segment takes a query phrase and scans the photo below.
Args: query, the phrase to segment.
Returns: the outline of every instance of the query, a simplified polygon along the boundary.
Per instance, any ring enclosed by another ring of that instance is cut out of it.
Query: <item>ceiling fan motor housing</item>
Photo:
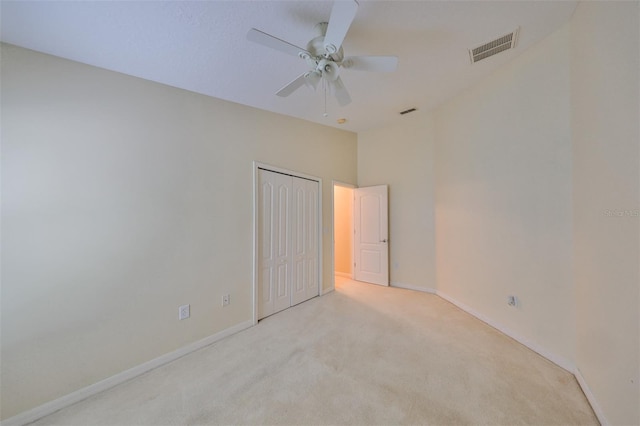
[[[330,54],[325,48],[325,43],[324,43],[328,22],[317,23],[314,28],[316,32],[317,36],[307,43],[307,51],[312,55],[302,55],[303,59],[305,59],[309,67],[316,68],[318,65],[320,60],[325,59],[340,63],[344,57],[344,53],[342,47],[339,48],[337,52]]]

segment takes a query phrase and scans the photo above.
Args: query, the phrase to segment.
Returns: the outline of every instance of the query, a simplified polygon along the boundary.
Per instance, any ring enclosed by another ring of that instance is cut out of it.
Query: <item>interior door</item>
[[[357,188],[354,192],[354,241],[355,261],[354,274],[356,280],[387,286],[389,285],[389,260],[388,211],[388,189],[387,185]]]
[[[292,221],[293,229],[292,235],[293,239],[292,245],[293,253],[292,306],[319,295],[318,276],[318,214],[318,182],[294,177],[293,182],[293,217]]]
[[[259,174],[259,228],[258,232],[260,244],[259,253],[258,316],[262,318],[290,307],[291,301],[290,293],[292,272],[291,267],[291,243],[292,183],[293,177],[260,169]]]

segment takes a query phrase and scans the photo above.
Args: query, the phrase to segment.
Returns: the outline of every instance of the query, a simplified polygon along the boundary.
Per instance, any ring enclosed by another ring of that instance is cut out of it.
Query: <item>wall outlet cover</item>
[[[187,305],[183,305],[179,307],[179,320],[183,320],[189,318],[190,316],[190,306],[188,303]]]

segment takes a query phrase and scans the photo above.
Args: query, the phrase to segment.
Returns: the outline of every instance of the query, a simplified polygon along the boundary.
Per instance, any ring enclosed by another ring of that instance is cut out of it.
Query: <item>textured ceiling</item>
[[[354,102],[341,108],[333,98],[328,99],[328,117],[323,117],[324,101],[322,91],[314,92],[304,86],[286,99],[275,96],[276,91],[306,70],[305,61],[246,41],[247,30],[254,27],[302,47],[314,36],[313,25],[329,19],[332,1],[256,1],[4,1],[0,3],[2,41],[35,50],[227,100],[352,131],[361,131],[402,119],[398,112],[408,108],[431,109],[482,78],[567,22],[576,7],[576,1],[471,1],[359,1],[359,9],[343,45],[346,55],[395,55],[399,57],[399,67],[395,73],[370,73],[344,69],[341,74]],[[471,65],[467,50],[511,31],[520,26],[519,42],[515,49]],[[341,116],[349,120],[341,126],[335,122]]]

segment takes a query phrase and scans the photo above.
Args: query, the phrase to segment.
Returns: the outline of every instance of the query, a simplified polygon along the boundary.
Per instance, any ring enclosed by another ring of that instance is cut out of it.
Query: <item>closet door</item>
[[[291,306],[291,287],[292,270],[291,266],[292,252],[291,248],[292,216],[292,177],[260,169],[259,174],[259,211],[258,232],[260,244],[259,253],[258,318],[262,318],[287,308]]]
[[[293,227],[292,238],[293,251],[292,306],[319,295],[318,278],[318,198],[319,182],[293,177],[293,214],[292,223]]]

